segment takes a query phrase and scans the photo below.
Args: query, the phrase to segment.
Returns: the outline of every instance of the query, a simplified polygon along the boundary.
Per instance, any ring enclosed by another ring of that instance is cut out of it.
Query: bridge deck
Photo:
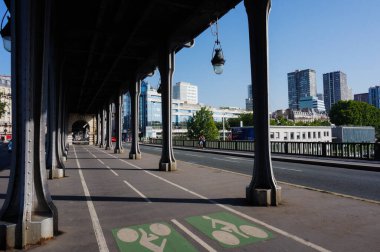
[[[380,246],[378,235],[380,231],[380,209],[378,204],[351,199],[335,195],[308,190],[280,183],[283,189],[283,202],[281,206],[268,208],[247,206],[245,202],[245,186],[251,181],[248,176],[232,173],[179,161],[177,172],[167,173],[157,171],[159,156],[143,153],[143,160],[128,160],[126,154],[116,155],[94,146],[72,146],[66,166],[66,178],[49,181],[49,187],[55,204],[59,212],[59,227],[60,233],[54,240],[32,250],[34,251],[98,251],[100,247],[113,251],[160,251],[164,246],[166,251],[309,251],[317,250],[350,251],[360,251],[365,247],[367,251],[376,251]],[[0,174],[0,205],[4,201],[9,170],[2,170]]]

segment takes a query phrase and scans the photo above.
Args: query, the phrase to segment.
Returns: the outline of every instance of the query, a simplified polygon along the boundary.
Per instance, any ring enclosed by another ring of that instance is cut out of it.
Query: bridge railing
[[[289,155],[297,155],[319,157],[343,158],[354,159],[380,160],[380,143],[342,143],[320,142],[279,142],[271,141],[271,153]],[[254,152],[254,141],[207,141],[205,147],[208,149],[228,150],[241,151]],[[191,147],[198,148],[199,146],[199,141],[195,140],[173,140],[173,146]],[[149,139],[148,143],[162,145],[162,139]]]

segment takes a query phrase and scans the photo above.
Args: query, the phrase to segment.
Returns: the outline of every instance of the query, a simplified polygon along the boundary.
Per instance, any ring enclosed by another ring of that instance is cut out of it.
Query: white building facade
[[[197,86],[187,82],[177,82],[176,85],[173,86],[173,99],[176,99],[184,101],[190,104],[198,104],[198,88]]]
[[[12,133],[12,109],[11,88],[11,77],[9,76],[4,75],[0,75],[0,100],[1,102],[6,104],[5,108],[5,112],[0,118],[0,141],[8,140],[11,139]]]
[[[270,126],[270,141],[289,142],[332,142],[332,133],[331,126]]]

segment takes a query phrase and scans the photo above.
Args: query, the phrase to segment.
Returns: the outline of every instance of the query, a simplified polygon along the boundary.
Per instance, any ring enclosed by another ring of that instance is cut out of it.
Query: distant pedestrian
[[[205,148],[206,140],[204,135],[202,134],[199,138],[199,147],[203,149]]]

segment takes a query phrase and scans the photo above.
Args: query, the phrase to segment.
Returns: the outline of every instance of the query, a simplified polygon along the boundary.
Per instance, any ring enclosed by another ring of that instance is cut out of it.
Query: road
[[[333,167],[274,161],[272,163],[276,179],[280,182],[285,182],[337,193],[373,200],[380,201],[380,172],[376,172],[364,171]],[[217,168],[234,172],[250,175],[253,173],[253,168],[254,158],[237,157],[225,155],[197,152],[198,151],[178,150],[174,150],[176,159],[199,165]],[[160,155],[162,148],[151,146],[140,146],[142,153],[147,153]]]

